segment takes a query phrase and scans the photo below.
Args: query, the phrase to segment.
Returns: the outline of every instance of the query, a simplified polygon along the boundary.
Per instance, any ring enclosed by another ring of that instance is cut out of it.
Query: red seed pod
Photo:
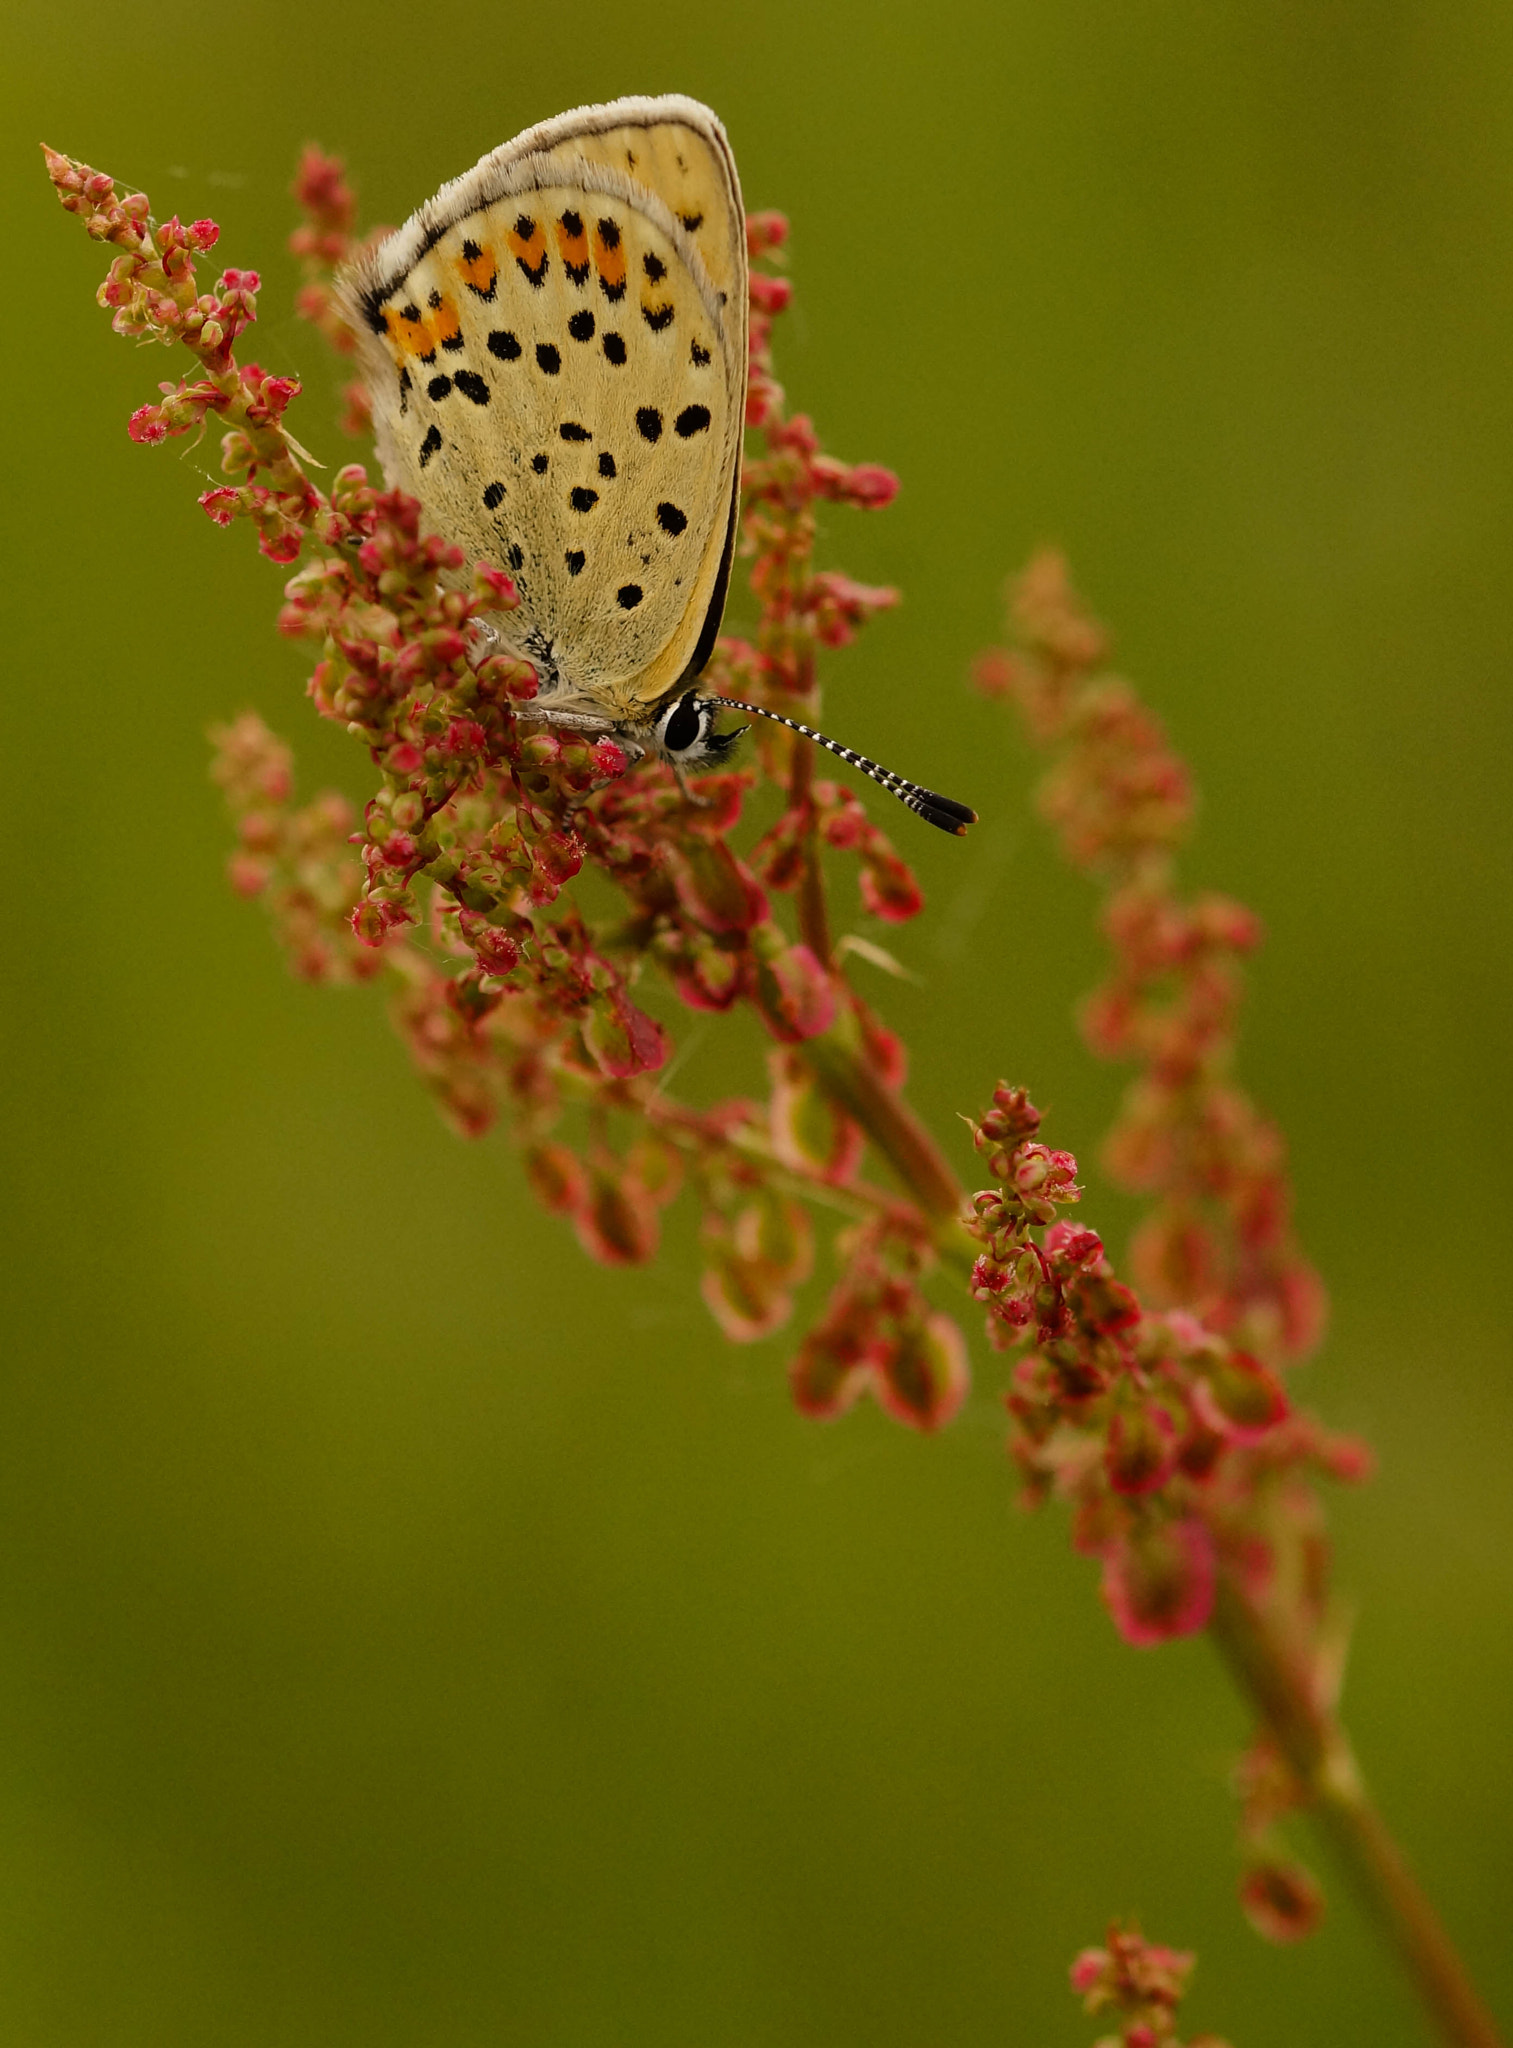
[[[704,929],[719,934],[747,931],[767,916],[767,900],[759,883],[724,842],[690,838],[681,845],[668,844],[663,854],[683,909]]]
[[[1162,1520],[1139,1524],[1105,1552],[1101,1591],[1117,1628],[1127,1641],[1138,1646],[1148,1646],[1202,1630],[1211,1616],[1216,1584],[1216,1564],[1212,1537],[1206,1524],[1192,1515],[1182,1520]]]
[[[753,935],[758,942],[753,1002],[772,1035],[781,1042],[797,1044],[828,1029],[835,1017],[836,995],[833,981],[808,945],[786,943],[773,926],[759,927]],[[762,944],[762,934],[770,934]]]
[[[589,1256],[606,1265],[643,1264],[655,1255],[658,1239],[657,1209],[627,1175],[598,1166],[591,1171],[587,1197],[573,1210],[573,1222],[581,1245]]]
[[[895,1419],[924,1432],[932,1432],[947,1425],[959,1411],[970,1388],[970,1373],[965,1343],[955,1322],[945,1314],[930,1313],[921,1320],[907,1322],[895,1344],[875,1369],[875,1387],[879,1404]]]
[[[790,1388],[796,1405],[804,1415],[821,1420],[834,1419],[850,1408],[866,1389],[872,1374],[873,1360],[867,1346],[850,1340],[846,1333],[822,1329],[807,1334],[789,1367]]]
[[[707,1263],[701,1279],[701,1293],[708,1309],[726,1336],[733,1342],[754,1342],[779,1328],[791,1311],[791,1298],[763,1262],[746,1260],[724,1245],[715,1244],[706,1251]]]
[[[620,988],[595,997],[580,1029],[584,1045],[602,1071],[613,1078],[622,1079],[661,1068],[668,1056],[669,1045],[662,1027],[635,1006]]]
[[[1105,1447],[1105,1466],[1111,1486],[1122,1495],[1136,1497],[1156,1492],[1166,1485],[1177,1467],[1178,1433],[1169,1413],[1154,1402],[1120,1408],[1111,1421]]]
[[[588,1196],[588,1176],[577,1156],[566,1147],[554,1142],[533,1147],[525,1153],[525,1165],[528,1181],[538,1200],[548,1211],[558,1214],[574,1214],[585,1204]]]
[[[1265,1938],[1282,1945],[1300,1940],[1315,1930],[1323,1917],[1325,1903],[1320,1887],[1307,1869],[1296,1863],[1266,1858],[1253,1864],[1242,1877],[1240,1888],[1241,1905],[1253,1927]]]
[[[510,975],[519,964],[521,955],[519,943],[507,932],[495,926],[485,925],[482,929],[468,936],[480,968],[487,975],[501,977]]]
[[[811,1069],[798,1055],[780,1049],[768,1054],[770,1081],[769,1128],[778,1160],[798,1172],[815,1171],[832,1184],[846,1181],[858,1165],[865,1142],[861,1130],[819,1086]]]

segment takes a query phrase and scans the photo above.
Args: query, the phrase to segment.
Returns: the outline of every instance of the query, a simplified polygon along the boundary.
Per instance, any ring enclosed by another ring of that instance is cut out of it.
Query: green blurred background
[[[1264,1948],[1235,1910],[1228,1765],[1247,1724],[1204,1641],[1135,1654],[1114,1637],[1060,1516],[1017,1513],[988,1358],[972,1408],[942,1441],[920,1441],[868,1410],[821,1429],[789,1408],[783,1339],[732,1351],[699,1307],[690,1219],[679,1210],[654,1270],[606,1273],[533,1206],[503,1142],[464,1146],[435,1117],[371,993],[312,992],[287,978],[259,914],[229,895],[203,728],[248,703],[299,745],[305,777],[361,789],[360,764],[304,703],[302,658],[271,631],[281,574],[196,511],[209,449],[132,447],[124,421],[180,363],[121,343],[91,301],[104,259],[56,208],[32,145],[41,137],[225,229],[217,257],[264,273],[257,358],[309,380],[295,428],[329,464],[346,458],[320,343],[292,317],[289,176],[307,138],[347,153],[369,217],[393,221],[520,126],[585,100],[676,88],[710,100],[730,127],[750,203],[789,211],[797,310],[781,325],[780,373],[838,453],[902,473],[895,509],[828,520],[825,560],[905,589],[905,606],[831,667],[827,719],[851,743],[979,805],[985,822],[961,845],[889,816],[932,901],[892,943],[925,984],[878,991],[913,1047],[915,1100],[947,1136],[1001,1074],[1027,1084],[1089,1166],[1121,1083],[1080,1051],[1069,1008],[1099,971],[1087,890],[1063,875],[1025,804],[1035,766],[1002,715],[968,695],[965,665],[998,628],[1000,578],[1043,539],[1058,541],[1201,781],[1206,808],[1187,874],[1255,905],[1270,935],[1254,977],[1243,1073],[1292,1137],[1302,1232],[1334,1292],[1333,1332],[1304,1395],[1381,1450],[1377,1483],[1334,1504],[1341,1586],[1359,1608],[1350,1715],[1378,1792],[1494,2003],[1513,2013],[1513,1522],[1509,1477],[1508,699],[1513,531],[1513,12],[1425,0],[934,5],[575,6],[92,5],[12,11],[3,84],[5,215],[17,258],[4,334],[10,867],[4,1092],[6,1231],[0,1569],[0,2039],[29,2045],[861,2048],[1087,2042],[1064,1968],[1116,1911],[1201,1954],[1190,2017],[1247,2047],[1424,2039],[1402,1981],[1332,1877],[1325,1931],[1293,1952]],[[756,1040],[692,1021],[689,1087],[741,1087]],[[1132,1212],[1095,1174],[1086,1216],[1121,1241]]]

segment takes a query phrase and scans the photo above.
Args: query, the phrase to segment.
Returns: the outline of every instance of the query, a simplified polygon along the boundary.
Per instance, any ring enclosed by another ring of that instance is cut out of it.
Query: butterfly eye
[[[659,738],[664,749],[671,754],[681,753],[698,744],[707,723],[707,714],[694,691],[687,691],[664,715],[659,724]]]

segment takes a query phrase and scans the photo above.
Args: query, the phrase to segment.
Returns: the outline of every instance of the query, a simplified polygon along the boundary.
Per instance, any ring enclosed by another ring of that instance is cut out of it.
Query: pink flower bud
[[[510,934],[494,926],[487,926],[472,936],[471,942],[480,967],[489,975],[502,977],[510,975],[519,963],[521,955],[518,943]]]
[[[128,422],[128,432],[133,441],[145,445],[157,444],[166,439],[169,430],[162,416],[161,407],[147,404],[132,414]]]
[[[241,495],[235,488],[222,486],[202,493],[198,502],[212,522],[224,528],[231,526],[241,502]]]
[[[789,280],[754,271],[749,274],[750,303],[753,309],[769,315],[779,314],[788,308],[792,295],[792,287]]]
[[[890,504],[896,496],[900,487],[899,477],[884,466],[873,464],[857,464],[849,468],[846,480],[845,495],[849,502],[866,509],[880,509]]]
[[[786,216],[777,210],[752,213],[747,216],[746,227],[749,254],[754,260],[766,255],[785,244],[789,231],[789,224]]]
[[[355,906],[350,917],[351,930],[360,943],[371,948],[382,947],[389,926],[380,906],[372,902],[364,901]]]
[[[1098,1986],[1109,1966],[1110,1959],[1106,1950],[1098,1949],[1087,1949],[1078,1954],[1070,1968],[1069,1977],[1073,1990],[1082,1996],[1090,1993]]]

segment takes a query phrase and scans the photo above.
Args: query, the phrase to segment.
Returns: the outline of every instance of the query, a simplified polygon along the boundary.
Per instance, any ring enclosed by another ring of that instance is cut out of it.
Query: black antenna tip
[[[920,815],[937,827],[956,836],[965,836],[969,826],[978,822],[978,815],[968,807],[933,792],[921,791]]]

